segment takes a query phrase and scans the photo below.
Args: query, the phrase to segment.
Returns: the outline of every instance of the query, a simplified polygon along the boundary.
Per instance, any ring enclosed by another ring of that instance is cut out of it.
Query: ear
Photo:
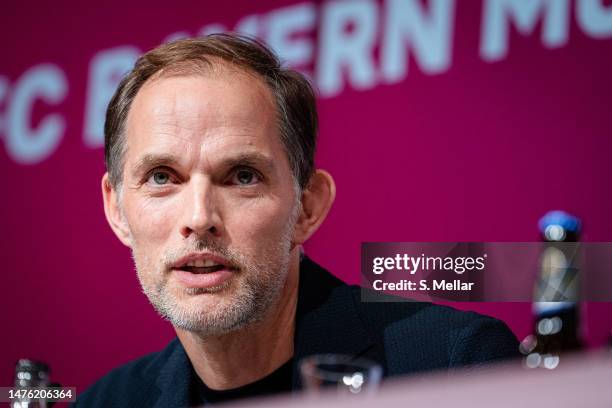
[[[131,247],[132,243],[131,234],[128,225],[123,216],[118,198],[118,193],[111,184],[109,178],[108,173],[105,173],[102,179],[102,183],[101,183],[105,214],[107,221],[115,234],[124,245]]]
[[[324,170],[317,169],[311,178],[308,184],[302,193],[301,204],[302,202],[302,210],[295,227],[293,240],[295,244],[300,245],[311,237],[325,219],[335,199],[336,191],[335,183],[331,175]]]

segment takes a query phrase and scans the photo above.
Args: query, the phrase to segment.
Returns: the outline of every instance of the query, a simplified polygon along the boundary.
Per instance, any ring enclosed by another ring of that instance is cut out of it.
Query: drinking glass
[[[309,356],[300,361],[300,372],[303,386],[308,393],[318,393],[325,390],[335,390],[337,393],[349,395],[354,394],[374,394],[378,388],[380,384],[382,376],[382,367],[376,363],[368,359],[339,354],[321,354]]]

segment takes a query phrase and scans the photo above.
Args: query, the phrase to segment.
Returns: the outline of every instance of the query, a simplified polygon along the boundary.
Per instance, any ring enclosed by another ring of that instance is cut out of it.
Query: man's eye
[[[257,174],[254,171],[247,169],[240,169],[234,173],[233,180],[234,183],[240,185],[250,185],[256,183],[258,180],[259,182]]]
[[[166,172],[161,171],[157,171],[153,173],[152,173],[150,177],[149,178],[150,182],[151,182],[156,185],[164,185],[170,182],[170,175]]]

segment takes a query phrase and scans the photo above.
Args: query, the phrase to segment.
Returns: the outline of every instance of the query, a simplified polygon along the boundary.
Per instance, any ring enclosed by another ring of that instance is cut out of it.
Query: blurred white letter
[[[290,39],[292,34],[311,30],[314,26],[316,14],[314,5],[310,3],[304,3],[288,7],[271,12],[267,17],[267,44],[275,51],[282,61],[286,61],[290,66],[297,66],[311,62],[313,55],[313,46],[312,41],[305,39]]]
[[[235,31],[241,34],[254,37],[258,36],[259,32],[259,19],[257,15],[250,15],[243,18],[237,23],[235,27]]]
[[[57,104],[65,98],[68,90],[68,83],[64,72],[54,64],[41,64],[27,70],[16,83],[13,94],[8,105],[8,111],[6,121],[6,146],[8,154],[18,163],[27,164],[35,164],[47,158],[57,147],[63,135],[65,127],[65,120],[60,114],[49,114],[41,121],[37,129],[30,128],[32,109],[35,101],[39,98],[50,104]]]
[[[374,85],[376,78],[372,58],[372,53],[375,39],[377,20],[377,5],[369,0],[356,0],[352,1],[337,1],[325,3],[320,31],[320,51],[316,67],[317,82],[323,95],[330,96],[339,93],[343,87],[342,74],[343,69],[347,69],[350,83],[357,89],[365,89]],[[348,32],[347,27],[351,22],[352,30]]]
[[[577,21],[582,30],[590,36],[597,39],[602,38],[608,38],[612,36],[612,5],[605,7],[602,4],[602,0],[580,0],[577,4]]]
[[[569,15],[568,0],[487,0],[484,7],[480,47],[480,53],[483,60],[494,61],[502,59],[507,55],[509,38],[509,21],[513,19],[518,30],[524,35],[528,35],[533,31],[539,15],[544,14],[542,40],[545,46],[549,48],[557,48],[567,43],[568,35],[568,21]]]
[[[407,54],[407,48],[413,49],[415,57],[423,71],[427,73],[438,73],[447,69],[450,65],[454,9],[454,0],[433,0],[429,3],[430,12],[428,17],[424,12],[419,0],[388,0],[386,3],[384,35],[381,48],[381,69],[383,76],[387,82],[398,82],[406,76],[408,59]]]
[[[133,66],[139,54],[139,50],[134,47],[129,46],[125,46],[99,52],[95,55],[90,64],[89,80],[87,98],[84,132],[84,144],[93,148],[99,147],[104,145],[104,123],[107,106],[111,99],[121,79]]]

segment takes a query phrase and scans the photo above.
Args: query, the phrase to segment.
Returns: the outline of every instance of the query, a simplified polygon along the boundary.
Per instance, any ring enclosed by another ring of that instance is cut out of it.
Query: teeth
[[[213,261],[208,259],[206,260],[199,259],[197,260],[191,261],[186,264],[186,266],[195,267],[209,267],[219,265]]]

